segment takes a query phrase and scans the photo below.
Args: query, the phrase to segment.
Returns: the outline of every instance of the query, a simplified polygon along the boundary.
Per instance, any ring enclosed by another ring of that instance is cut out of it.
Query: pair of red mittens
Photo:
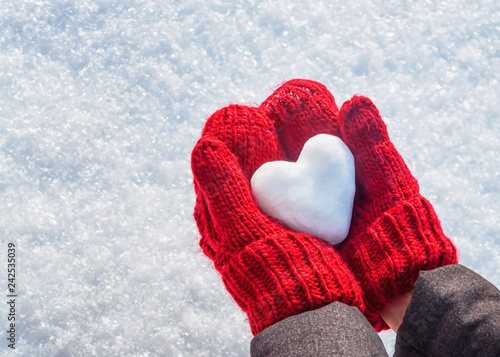
[[[344,104],[339,112],[332,95],[322,83],[306,80],[292,80],[285,83],[258,107],[231,105],[216,112],[208,119],[202,134],[192,153],[192,166],[197,197],[194,216],[201,234],[200,246],[220,273],[227,289],[248,317],[253,335],[285,318],[338,301],[359,308],[378,332],[388,327],[379,315],[386,303],[411,290],[420,270],[427,270],[458,262],[456,248],[444,234],[432,206],[419,192],[418,184],[393,145],[377,109],[368,98],[356,96]],[[296,160],[305,142],[312,137],[321,133],[339,136],[350,149],[355,159],[356,175],[356,192],[350,232],[344,243],[334,247],[317,238],[290,230],[261,211],[252,196],[250,188],[250,177],[265,162],[279,160]]]

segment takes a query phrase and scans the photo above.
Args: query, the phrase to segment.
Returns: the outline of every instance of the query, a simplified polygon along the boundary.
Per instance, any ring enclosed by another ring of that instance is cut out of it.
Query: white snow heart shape
[[[254,174],[251,179],[252,192],[261,209],[266,213],[295,231],[309,234],[327,241],[333,245],[340,243],[347,237],[350,227],[355,191],[355,172],[353,155],[341,139],[335,136],[324,134],[318,134],[306,142],[296,163],[283,161],[268,162],[261,166]]]

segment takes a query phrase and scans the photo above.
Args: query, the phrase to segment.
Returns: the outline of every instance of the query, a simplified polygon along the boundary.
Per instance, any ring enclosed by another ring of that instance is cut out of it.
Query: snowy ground
[[[0,0],[0,260],[2,302],[0,306],[1,356],[247,356],[251,334],[243,314],[232,301],[214,270],[197,246],[197,231],[191,215],[194,202],[189,154],[208,115],[228,103],[260,103],[282,81],[297,77],[319,80],[329,87],[340,105],[357,92],[371,97],[386,119],[392,139],[419,180],[424,194],[433,202],[447,232],[461,250],[461,261],[500,287],[500,119],[500,2],[495,0],[457,1],[364,0],[355,2],[281,0],[271,1],[193,1],[157,0],[97,1]],[[6,280],[7,241],[17,245],[17,340],[15,352],[6,347],[7,305]],[[394,335],[386,332],[382,338],[392,352]]]

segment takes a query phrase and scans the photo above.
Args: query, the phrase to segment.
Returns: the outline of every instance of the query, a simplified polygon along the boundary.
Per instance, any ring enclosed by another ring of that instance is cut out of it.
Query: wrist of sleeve
[[[488,356],[497,357],[500,353],[500,292],[496,287],[474,272],[463,266],[456,264],[421,272],[414,286],[413,294],[402,323],[398,331],[395,356]]]
[[[373,328],[357,308],[338,302],[334,302],[321,308],[289,317],[269,327],[258,334],[251,341],[251,357],[272,356],[276,357],[305,356],[330,356],[334,355],[349,356],[387,356],[383,343]]]

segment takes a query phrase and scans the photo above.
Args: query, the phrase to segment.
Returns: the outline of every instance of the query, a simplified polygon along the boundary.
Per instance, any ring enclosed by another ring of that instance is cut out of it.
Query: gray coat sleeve
[[[371,357],[388,356],[383,344],[377,333],[357,308],[337,302],[335,302],[316,310],[305,312],[295,316],[289,317],[269,327],[255,336],[251,342],[251,357],[288,357],[299,356],[303,357],[310,356],[318,357],[327,356],[351,356],[355,357],[362,356]]]
[[[433,270],[421,272],[414,286],[413,295],[405,314],[402,324],[399,329],[396,341],[395,356],[411,357],[416,356],[437,356],[442,357],[453,356],[496,357],[500,356],[500,292],[496,287],[480,276],[462,265],[450,265]]]
[[[396,339],[395,357],[433,356],[445,357],[449,356],[500,357],[500,291],[494,286],[479,275],[460,265],[452,265],[429,271],[423,271],[415,284],[412,297]],[[251,357],[267,356],[285,357],[292,356],[388,356],[379,337],[358,309],[336,302],[322,308],[290,317],[271,326],[255,336],[251,343]]]

